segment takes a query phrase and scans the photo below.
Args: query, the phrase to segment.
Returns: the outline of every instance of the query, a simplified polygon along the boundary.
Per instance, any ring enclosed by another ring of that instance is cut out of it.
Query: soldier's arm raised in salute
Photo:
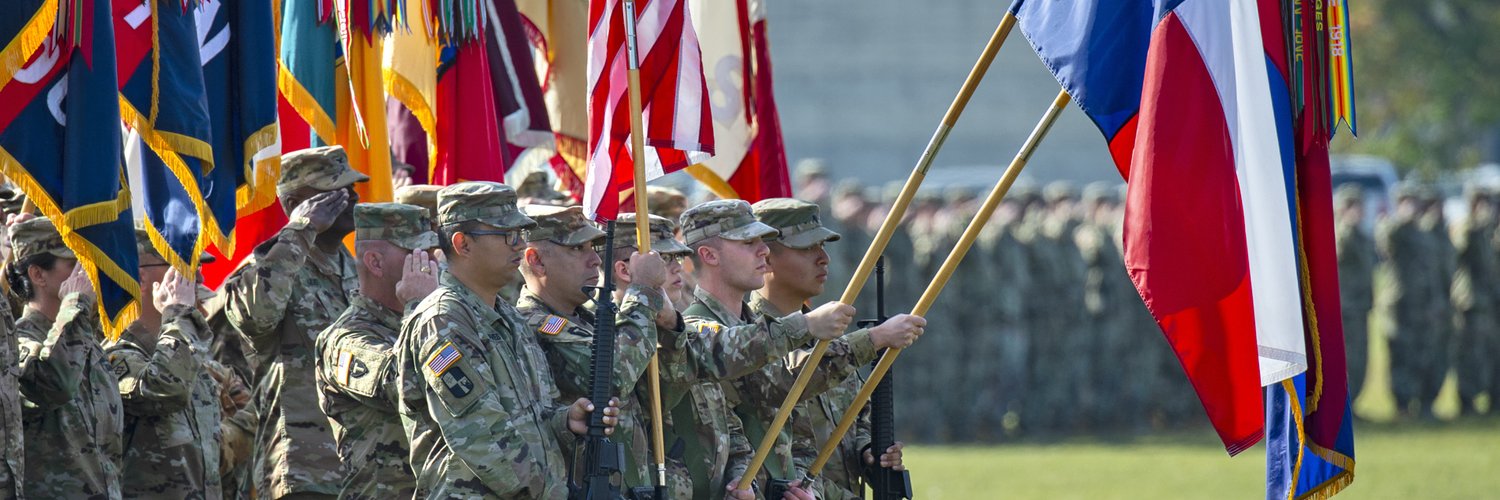
[[[339,190],[317,194],[298,204],[289,217],[290,221],[279,233],[263,254],[257,249],[257,261],[254,269],[241,269],[226,282],[224,290],[227,295],[226,315],[230,323],[250,340],[253,349],[263,353],[277,344],[278,326],[286,316],[287,309],[292,299],[297,276],[319,234],[331,226],[349,202],[347,191]]]
[[[119,381],[119,388],[126,413],[143,416],[169,414],[187,407],[203,362],[200,357],[207,357],[207,346],[200,340],[209,327],[195,308],[195,284],[172,269],[161,282],[153,287],[152,300],[161,314],[162,321],[152,349],[149,353],[138,342],[148,339],[123,339],[106,347],[107,357]],[[148,335],[156,332],[141,332]]]

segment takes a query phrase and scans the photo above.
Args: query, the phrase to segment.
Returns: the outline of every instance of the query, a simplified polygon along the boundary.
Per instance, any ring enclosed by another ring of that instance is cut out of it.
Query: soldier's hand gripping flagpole
[[[631,132],[631,156],[633,163],[633,188],[632,192],[637,220],[636,229],[637,250],[643,254],[651,251],[648,197],[646,190],[646,183],[641,85],[636,23],[636,6],[634,0],[625,0],[623,21],[625,25],[627,52],[628,95]],[[655,498],[662,499],[666,494],[666,471],[659,371],[659,355],[653,354],[648,364],[646,377],[650,394],[651,431],[653,460],[656,470],[654,476]]]
[[[973,218],[929,285],[914,307],[911,314],[921,316],[927,312],[997,207],[1028,161],[1031,155],[1050,129],[1056,118],[1071,99],[1065,90],[1060,90],[1051,106],[1045,113]],[[810,478],[816,477],[835,451],[839,442],[856,421],[859,412],[901,352],[900,348],[889,348],[879,360],[872,372],[831,435],[823,445],[818,456],[807,472]]]
[[[971,70],[923,152],[847,286],[839,302],[852,305],[865,284],[876,262],[883,252],[914,195],[922,183],[933,161],[1004,42],[1016,21],[1015,13],[1020,4],[1018,0],[1009,7]],[[767,458],[790,413],[812,378],[813,371],[828,349],[830,342],[825,340],[817,343],[764,435],[748,468],[741,478],[737,488],[743,490],[751,488],[754,479]]]

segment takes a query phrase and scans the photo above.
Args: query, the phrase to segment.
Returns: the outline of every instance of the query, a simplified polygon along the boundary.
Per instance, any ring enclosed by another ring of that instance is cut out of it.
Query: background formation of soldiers
[[[868,466],[900,466],[900,446],[870,451],[868,420],[863,418],[816,482],[805,471],[863,381],[862,370],[886,347],[912,348],[897,370],[899,436],[918,441],[996,442],[1027,435],[1164,428],[1200,423],[1202,412],[1123,269],[1119,239],[1120,189],[1110,185],[1016,184],[926,319],[900,313],[913,304],[979,206],[976,192],[960,189],[918,196],[887,249],[886,323],[850,332],[855,319],[875,316],[875,290],[866,290],[853,308],[835,302],[896,195],[829,180],[817,167],[799,171],[799,199],[692,202],[676,190],[653,188],[650,219],[621,216],[613,255],[602,255],[604,233],[544,182],[490,183],[403,187],[394,203],[359,204],[352,186],[368,179],[349,167],[342,149],[331,146],[287,154],[277,190],[291,221],[214,292],[169,266],[144,229],[137,234],[142,294],[140,317],[115,341],[105,341],[88,280],[50,219],[23,214],[13,198],[0,205],[7,213],[5,284],[12,307],[0,307],[0,498],[347,498],[563,498],[589,412],[599,411],[627,451],[626,486],[651,484],[645,364],[659,355],[672,498],[756,498],[770,479],[792,480],[792,497],[858,498]],[[1364,193],[1345,187],[1336,195],[1337,230],[1352,384],[1357,392],[1365,379],[1371,330],[1390,343],[1393,392],[1403,411],[1426,415],[1449,369],[1456,370],[1465,408],[1476,408],[1497,381],[1500,281],[1494,192],[1467,191],[1465,219],[1449,225],[1432,188],[1400,185],[1393,209],[1367,232]],[[586,400],[594,317],[590,293],[604,271],[613,274],[619,304],[615,402]],[[815,340],[830,340],[830,351],[751,491],[733,488]],[[650,253],[636,252],[633,227],[644,222],[652,235]],[[342,246],[353,232],[355,252]],[[940,333],[914,343],[929,328]]]

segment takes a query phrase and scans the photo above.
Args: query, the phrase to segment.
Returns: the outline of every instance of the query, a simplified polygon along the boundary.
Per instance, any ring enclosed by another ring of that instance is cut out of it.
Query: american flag
[[[441,375],[457,361],[463,357],[460,352],[451,342],[446,344],[428,361],[427,366],[432,373],[437,376]]]
[[[712,121],[698,40],[690,22],[686,0],[637,0],[636,27],[642,101],[646,171],[647,181],[708,159],[713,153]],[[584,193],[584,205],[590,216],[601,221],[615,218],[623,193],[630,191],[633,181],[627,71],[629,65],[624,21],[625,9],[624,0],[591,0],[588,63],[589,99],[588,171]]]
[[[542,333],[550,335],[556,335],[560,333],[567,322],[561,317],[553,315],[549,315],[540,329]]]

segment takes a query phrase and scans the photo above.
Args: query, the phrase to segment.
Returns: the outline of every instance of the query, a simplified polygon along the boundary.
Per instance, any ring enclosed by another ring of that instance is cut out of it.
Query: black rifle
[[[873,492],[873,500],[896,500],[913,498],[909,471],[887,468],[879,465],[879,457],[895,443],[894,393],[894,370],[888,371],[871,395],[871,451],[877,462],[865,469]],[[885,301],[885,261],[883,255],[877,262],[875,271],[876,281],[877,319],[861,321],[859,326],[867,328],[880,324],[887,320]]]
[[[581,484],[573,481],[573,468],[569,469],[570,500],[617,500],[622,498],[622,472],[625,462],[622,448],[606,436],[603,411],[612,397],[616,336],[615,326],[617,307],[613,299],[614,285],[612,268],[606,267],[601,285],[597,290],[593,337],[589,397],[595,408],[590,414],[587,434],[583,438],[583,476]],[[606,224],[605,255],[612,258],[615,227],[612,221]]]

